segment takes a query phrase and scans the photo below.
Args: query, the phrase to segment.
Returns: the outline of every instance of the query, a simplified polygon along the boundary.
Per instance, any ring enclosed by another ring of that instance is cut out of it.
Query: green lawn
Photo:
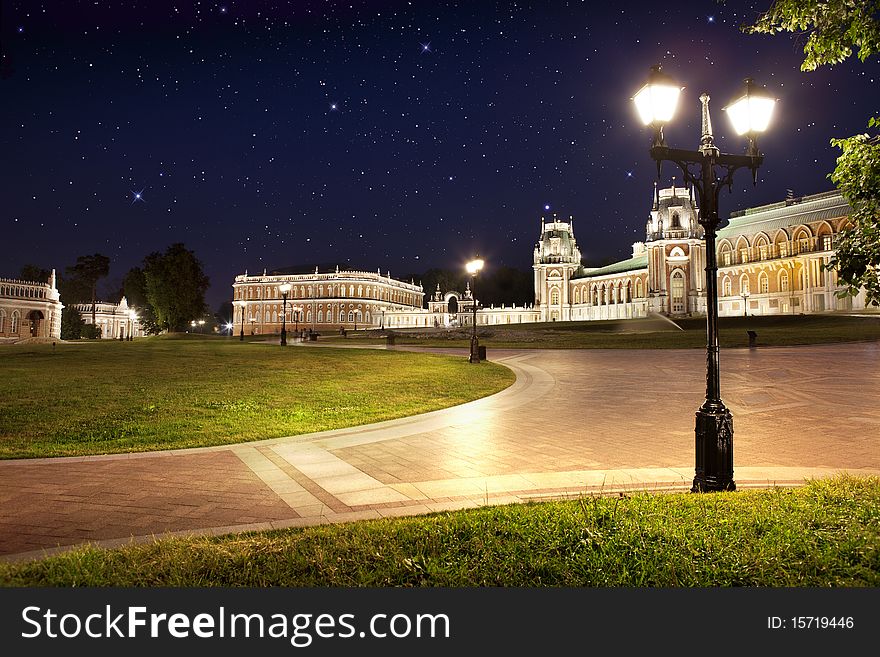
[[[695,587],[761,586],[782,587],[880,587],[880,478],[841,477],[811,482],[803,488],[743,491],[732,493],[655,495],[642,493],[627,497],[589,497],[574,501],[493,507],[423,516],[211,538],[174,539],[111,550],[84,548],[40,561],[13,565],[0,563],[1,586],[338,587],[438,586]]]
[[[665,318],[644,319],[582,322],[518,324],[478,327],[479,342],[488,348],[612,348],[629,349],[706,348],[706,318],[676,320],[674,324]],[[757,332],[757,346],[778,346],[880,340],[880,314],[874,313],[867,316],[843,315],[816,315],[761,317],[728,317],[719,319],[719,341],[722,348],[748,347],[748,330]],[[472,330],[465,327],[460,329],[393,329],[396,345],[418,345],[432,347],[452,347],[467,348]],[[383,342],[388,331],[372,330],[348,333],[347,337],[327,336],[330,341],[363,341],[369,343]]]
[[[184,339],[153,338],[132,341],[94,341],[48,345],[3,346],[0,350],[0,458],[64,456],[180,448],[232,443],[313,432],[397,418],[455,405],[501,391],[516,378],[510,370],[494,363],[471,364],[461,357],[367,350],[290,347],[205,337]]]

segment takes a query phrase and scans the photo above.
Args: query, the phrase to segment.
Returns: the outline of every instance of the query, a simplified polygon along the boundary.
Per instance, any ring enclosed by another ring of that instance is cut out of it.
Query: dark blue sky
[[[826,191],[837,153],[828,140],[862,131],[877,106],[878,65],[853,62],[811,73],[799,72],[803,45],[790,36],[746,36],[737,29],[771,2],[534,2],[349,0],[345,2],[215,2],[2,0],[3,77],[0,81],[0,220],[5,246],[0,275],[13,277],[26,262],[61,271],[80,255],[100,252],[112,257],[111,283],[150,253],[179,241],[196,252],[211,279],[210,307],[230,298],[233,275],[296,264],[338,262],[403,276],[433,267],[457,268],[476,251],[492,264],[529,268],[541,215],[572,215],[584,259],[591,263],[629,256],[631,243],[643,239],[656,169],[648,154],[650,134],[638,121],[630,100],[655,62],[686,87],[676,120],[665,130],[671,146],[695,149],[699,140],[699,92],[711,93],[716,140],[724,151],[741,152],[746,144],[734,135],[721,109],[738,92],[743,78],[751,75],[781,98],[771,130],[759,144],[767,156],[756,189],[744,172],[732,192],[721,197],[721,212],[781,200],[789,188],[799,195]]]

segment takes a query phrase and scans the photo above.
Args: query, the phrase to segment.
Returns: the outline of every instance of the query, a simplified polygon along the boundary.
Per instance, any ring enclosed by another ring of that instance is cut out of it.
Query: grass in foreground
[[[851,587],[880,585],[880,478],[840,477],[810,482],[806,487],[717,494],[634,495],[629,497],[589,497],[574,501],[492,507],[423,516],[215,538],[175,539],[111,550],[85,548],[36,562],[13,565],[0,563],[0,585],[10,586],[355,587],[439,586],[710,587],[743,586]]]
[[[465,358],[385,351],[323,349],[242,343],[236,340],[152,338],[130,342],[105,341],[74,344],[11,346],[0,349],[0,458],[66,456],[182,448],[224,444],[307,433],[397,418],[448,407],[498,392],[514,382],[513,372],[495,363],[469,364]]]
[[[480,342],[489,348],[602,348],[639,349],[706,348],[706,319],[700,318],[674,320],[681,330],[666,319],[657,317],[646,319],[553,323],[518,324],[478,327]],[[752,317],[725,317],[719,319],[719,341],[722,348],[740,348],[748,346],[748,330],[757,332],[757,346],[779,346],[880,340],[880,313],[868,316],[826,315]],[[472,330],[466,327],[457,329],[394,330],[396,344],[432,347],[452,347],[467,348]],[[345,338],[328,336],[329,341],[362,340],[368,342],[384,342],[385,331],[374,330],[348,334]]]

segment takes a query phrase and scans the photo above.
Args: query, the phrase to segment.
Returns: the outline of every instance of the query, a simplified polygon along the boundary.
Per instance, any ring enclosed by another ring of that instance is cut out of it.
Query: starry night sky
[[[745,35],[738,30],[771,1],[593,2],[328,0],[195,2],[2,0],[3,77],[0,81],[0,222],[4,243],[0,276],[15,277],[26,262],[62,271],[80,255],[102,252],[113,260],[107,290],[149,253],[181,241],[201,259],[212,283],[207,300],[212,309],[230,298],[233,276],[293,265],[338,262],[403,277],[435,267],[457,269],[476,252],[493,264],[529,269],[541,216],[574,217],[576,235],[587,265],[629,257],[632,242],[643,239],[656,169],[648,154],[651,134],[638,121],[630,99],[655,62],[686,87],[675,121],[665,129],[670,146],[695,149],[699,142],[699,92],[710,92],[716,141],[727,153],[745,150],[721,110],[750,75],[781,99],[770,131],[759,144],[767,156],[755,189],[746,171],[721,199],[721,213],[780,200],[790,188],[798,195],[826,191],[837,153],[828,140],[861,132],[877,106],[878,64],[853,61],[811,73],[799,72],[803,46],[796,37]],[[675,170],[664,167],[665,186]]]

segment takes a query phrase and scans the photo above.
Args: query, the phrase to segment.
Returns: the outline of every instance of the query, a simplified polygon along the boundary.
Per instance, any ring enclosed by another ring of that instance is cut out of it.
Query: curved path
[[[701,350],[496,350],[488,356],[516,371],[516,384],[492,397],[424,415],[359,427],[236,445],[167,452],[0,462],[0,555],[7,560],[36,558],[85,541],[109,546],[176,533],[214,534],[414,514],[482,505],[630,490],[688,490],[693,476],[693,417],[705,394],[705,353]],[[722,351],[722,396],[735,418],[734,466],[737,486],[797,485],[806,479],[842,472],[880,475],[880,346],[876,342],[840,345]]]

